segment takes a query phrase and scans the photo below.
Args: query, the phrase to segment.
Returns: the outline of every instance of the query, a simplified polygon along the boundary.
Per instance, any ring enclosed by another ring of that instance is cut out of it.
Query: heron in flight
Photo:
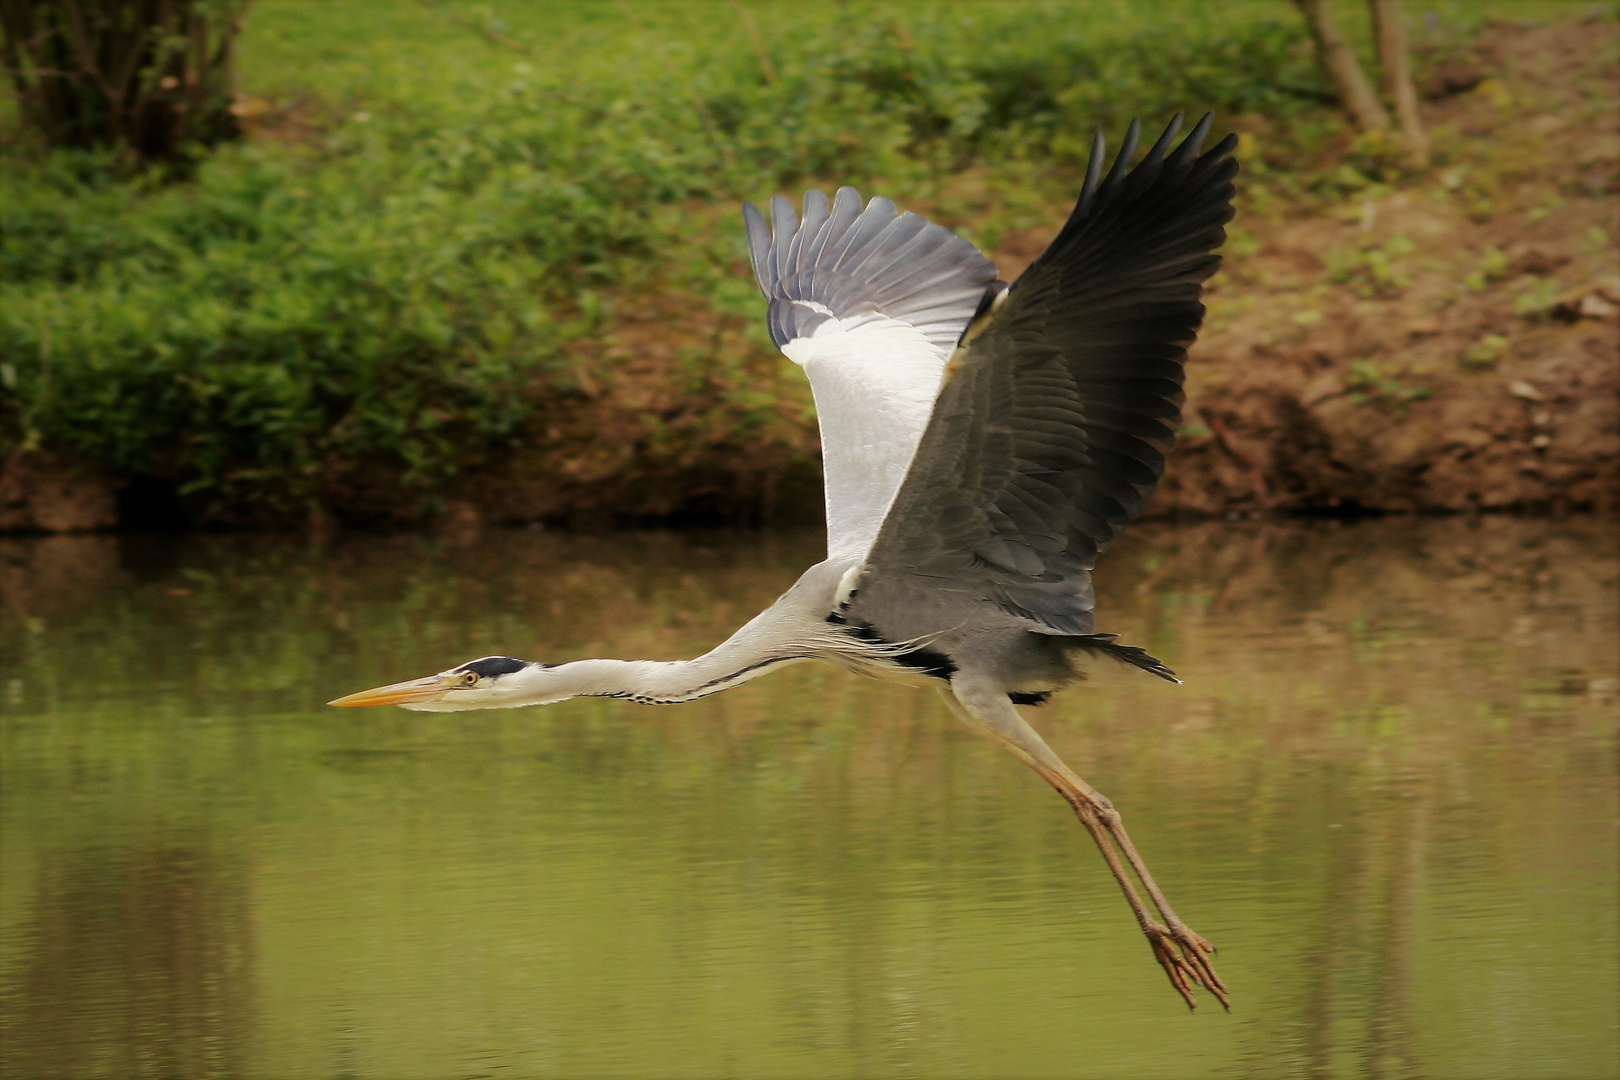
[[[809,376],[818,415],[824,464],[828,553],[772,605],[707,654],[682,661],[586,659],[556,665],[501,656],[479,658],[427,677],[348,695],[330,704],[452,711],[541,705],[579,696],[615,697],[649,705],[687,702],[734,686],[787,664],[816,659],[871,676],[936,687],[955,716],[1004,746],[1063,795],[1097,845],[1172,985],[1194,1009],[1196,986],[1228,1005],[1227,990],[1209,962],[1214,948],[1175,914],[1130,838],[1113,803],[1068,767],[1018,712],[1080,678],[1083,663],[1108,656],[1175,683],[1175,675],[1155,657],[1095,630],[1090,573],[1097,557],[1142,510],[1161,475],[1178,426],[1186,352],[1202,321],[1201,286],[1216,268],[1234,193],[1234,135],[1203,151],[1213,119],[1207,114],[1178,146],[1179,113],[1134,169],[1140,129],[1134,121],[1106,175],[1103,137],[1095,135],[1080,197],[1058,236],[1010,287],[974,245],[879,196],[864,205],[855,189],[806,193],[802,218],[781,195],[770,200],[770,222],[751,203],[744,206],[747,240],[774,342]]]

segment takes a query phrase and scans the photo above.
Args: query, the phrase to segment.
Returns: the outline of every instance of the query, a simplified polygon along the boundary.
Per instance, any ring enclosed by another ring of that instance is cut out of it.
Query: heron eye
[[[467,672],[462,675],[462,680],[465,684],[470,686],[476,684],[479,680],[479,676],[473,672]]]

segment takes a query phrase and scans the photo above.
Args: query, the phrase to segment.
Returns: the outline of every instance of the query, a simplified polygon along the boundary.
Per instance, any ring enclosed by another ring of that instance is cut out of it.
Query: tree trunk
[[[232,107],[233,44],[247,0],[0,0],[0,55],[16,95],[22,119],[54,147],[125,146],[139,159],[184,167],[194,147],[214,144],[240,132]]]
[[[1415,162],[1421,165],[1427,164],[1428,142],[1418,113],[1417,96],[1411,73],[1405,29],[1402,17],[1400,0],[1370,0],[1383,84],[1388,97],[1394,104],[1403,139]]]
[[[1321,60],[1332,78],[1341,100],[1363,132],[1390,128],[1390,119],[1363,73],[1354,53],[1333,22],[1329,13],[1327,0],[1295,0],[1306,21]]]

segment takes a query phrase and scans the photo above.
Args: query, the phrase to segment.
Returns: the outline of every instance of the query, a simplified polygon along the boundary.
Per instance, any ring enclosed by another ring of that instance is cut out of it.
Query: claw
[[[1231,1006],[1226,987],[1206,957],[1215,953],[1215,946],[1182,923],[1171,908],[1136,849],[1111,802],[1062,765],[1047,767],[1009,740],[1010,744],[1064,797],[1092,837],[1148,939],[1155,958],[1191,1011],[1198,1006],[1192,989],[1195,985],[1209,991],[1229,1013]],[[1145,889],[1163,924],[1151,916],[1132,880],[1132,871]],[[1032,731],[1028,733],[1040,750],[1051,753]]]
[[[1173,987],[1183,998],[1190,1010],[1196,1011],[1197,1005],[1192,986],[1201,987],[1211,993],[1229,1013],[1231,1007],[1225,986],[1204,955],[1216,951],[1208,941],[1184,925],[1166,926],[1155,921],[1144,926],[1144,932],[1148,938],[1155,957],[1165,971]]]

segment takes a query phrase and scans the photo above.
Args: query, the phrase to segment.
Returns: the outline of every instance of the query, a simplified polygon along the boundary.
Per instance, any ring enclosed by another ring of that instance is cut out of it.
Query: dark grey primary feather
[[[1079,200],[1060,234],[998,303],[980,315],[964,335],[915,458],[875,542],[848,618],[874,627],[889,641],[974,626],[971,612],[988,603],[1029,629],[1043,634],[1090,635],[1094,628],[1090,572],[1097,556],[1140,511],[1161,477],[1180,417],[1184,358],[1203,317],[1201,285],[1215,270],[1234,191],[1233,135],[1199,156],[1212,122],[1208,115],[1173,152],[1179,115],[1139,164],[1127,172],[1140,128],[1133,122],[1121,153],[1106,177],[1100,175],[1104,147],[1099,133]]]
[[[843,186],[830,204],[821,190],[806,192],[802,223],[789,201],[779,195],[770,200],[770,223],[752,203],[744,203],[744,216],[753,270],[769,305],[768,325],[778,347],[808,335],[829,318],[847,319],[872,312],[912,324],[943,352],[949,351],[973,314],[987,284],[996,278],[995,268],[971,243],[915,214],[897,212],[890,199],[876,197],[863,209],[858,191]]]

